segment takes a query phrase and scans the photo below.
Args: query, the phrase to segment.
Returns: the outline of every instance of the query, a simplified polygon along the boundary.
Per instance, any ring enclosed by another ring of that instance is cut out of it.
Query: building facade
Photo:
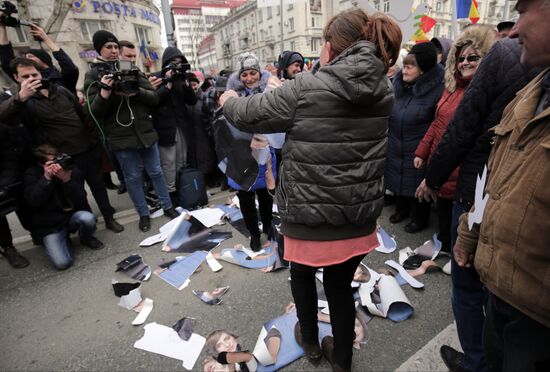
[[[416,8],[419,4],[423,3],[427,4],[428,8],[427,15],[436,20],[437,22],[433,29],[427,35],[429,38],[438,37],[452,38],[452,0],[368,0],[372,7],[381,12],[389,12],[393,3],[400,7],[407,6],[412,9]],[[480,18],[477,24],[495,26],[501,21],[513,19],[519,15],[514,9],[516,1],[507,0],[481,0],[477,1]],[[327,0],[329,4],[327,4],[327,14],[329,17],[343,10],[350,8],[358,3],[358,0]],[[459,19],[457,22],[459,32],[472,23],[468,19]]]
[[[203,73],[211,75],[216,75],[218,71],[216,51],[215,41],[214,34],[210,33],[202,40],[198,48],[197,57],[198,55],[198,68],[203,71]]]
[[[174,18],[174,32],[176,45],[187,58],[193,69],[199,68],[199,62],[198,49],[202,41],[208,34],[211,27],[223,20],[230,10],[243,4],[246,0],[173,0],[171,7]]]
[[[151,0],[81,0],[73,2],[71,8],[57,30],[53,29],[49,34],[62,49],[69,55],[81,71],[77,88],[82,88],[85,72],[89,70],[89,65],[97,55],[92,45],[92,37],[95,32],[102,29],[109,31],[116,35],[119,40],[127,40],[135,44],[138,49],[139,55],[137,65],[144,71],[156,71],[161,68],[160,59],[163,50],[160,39],[160,24],[159,11]],[[19,13],[14,16],[30,20],[43,27],[48,23],[49,17],[53,17],[52,12],[55,0],[19,0],[14,2],[18,7]],[[8,35],[17,55],[22,53],[31,48],[39,47],[37,42],[33,40],[27,27],[15,28],[8,28]]]
[[[232,10],[225,19],[211,29],[215,36],[216,51],[219,68],[235,68],[238,56],[241,52],[248,51],[255,53],[263,64],[275,62],[282,51],[287,50],[299,51],[306,59],[315,59],[319,57],[321,42],[322,30],[326,20],[323,10],[325,2],[320,0],[307,0],[292,4],[285,3],[281,6],[257,8],[256,0],[251,0],[241,6]]]

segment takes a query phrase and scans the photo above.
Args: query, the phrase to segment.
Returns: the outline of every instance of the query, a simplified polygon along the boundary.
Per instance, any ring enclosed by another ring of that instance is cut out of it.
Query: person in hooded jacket
[[[280,54],[278,59],[277,76],[280,79],[294,79],[297,74],[303,71],[304,65],[304,60],[303,56],[299,53],[294,51],[285,51]]]
[[[451,39],[440,37],[434,37],[429,41],[436,47],[437,51],[437,63],[438,63],[445,67],[448,56],[450,50],[453,45],[453,41]]]
[[[252,250],[257,251],[261,250],[261,234],[258,225],[257,211],[255,203],[256,197],[258,198],[260,214],[263,231],[267,235],[271,227],[272,217],[273,198],[267,190],[265,180],[266,164],[259,167],[258,177],[252,186],[246,189],[230,178],[228,178],[228,185],[234,189],[238,190],[237,195],[239,199],[241,211],[247,228],[251,235],[250,246]],[[241,97],[246,97],[262,93],[266,90],[269,78],[273,75],[267,71],[261,70],[258,58],[253,53],[245,52],[238,57],[239,65],[239,70],[232,74],[229,78],[227,84],[227,90],[231,90]],[[276,169],[276,155],[274,149],[270,146],[272,169]]]
[[[418,169],[423,168],[437,147],[462,98],[467,87],[473,78],[482,59],[486,55],[493,43],[494,37],[487,27],[477,26],[472,26],[461,34],[451,48],[445,69],[445,90],[438,104],[435,119],[419,144],[415,152],[414,166]],[[438,238],[442,244],[442,251],[450,253],[451,245],[451,226],[453,202],[458,174],[458,167],[453,172],[447,181],[438,192],[436,204],[439,224]]]
[[[190,149],[194,152],[191,157],[193,160],[192,166],[200,170],[205,177],[205,180],[208,186],[212,186],[213,181],[216,177],[217,161],[215,150],[215,146],[213,137],[209,131],[211,114],[205,104],[207,97],[207,93],[203,92],[199,78],[193,73],[189,72],[185,76],[193,88],[197,97],[196,104],[188,106],[189,121],[193,128],[193,132],[194,136],[191,141],[193,145]]]
[[[221,98],[226,119],[242,130],[254,133],[287,132],[277,196],[285,248],[284,259],[291,261],[291,286],[299,321],[295,329],[296,340],[304,349],[306,356],[316,362],[323,353],[335,371],[351,371],[355,318],[355,307],[351,285],[355,270],[365,255],[377,246],[376,222],[383,208],[383,180],[386,151],[388,122],[393,102],[392,87],[385,73],[398,57],[402,36],[399,26],[386,15],[379,13],[368,15],[361,9],[350,9],[334,16],[325,27],[319,67],[316,73],[298,74],[296,78],[267,93],[239,99],[237,93],[228,91]],[[322,341],[322,350],[318,343],[316,271],[321,267],[325,268],[323,284],[331,312],[333,337],[327,336]]]
[[[399,223],[410,216],[411,220],[405,227],[405,231],[409,233],[415,233],[424,229],[428,226],[430,209],[430,203],[419,201],[415,198],[415,192],[424,177],[424,169],[418,169],[414,167],[414,152],[433,120],[437,104],[444,90],[444,69],[437,61],[437,52],[435,47],[432,43],[426,42],[414,46],[403,62],[403,70],[399,72],[393,81],[395,104],[390,118],[389,137],[385,175],[386,188],[395,195],[395,212],[390,218],[390,223]]]
[[[189,108],[185,105],[194,105],[197,101],[195,93],[184,75],[174,79],[173,71],[169,67],[170,65],[183,67],[189,63],[186,58],[177,47],[168,47],[163,51],[162,61],[163,71],[154,74],[149,77],[150,82],[156,90],[159,97],[159,103],[153,114],[153,121],[154,127],[159,137],[158,141],[161,164],[167,187],[174,205],[179,205],[179,199],[176,188],[176,178],[178,170],[188,164],[189,147],[192,143],[193,133],[192,123],[189,118]]]
[[[59,64],[61,71],[57,70],[49,53],[42,49],[30,49],[23,55],[27,58],[33,60],[39,65],[41,74],[43,79],[49,79],[57,83],[62,85],[76,96],[76,86],[79,75],[79,70],[72,60],[46,33],[39,25],[32,24],[30,30],[31,35],[44,43],[51,51],[53,56]],[[14,50],[8,39],[5,25],[0,24],[0,63],[3,70],[13,79],[10,66],[11,61],[15,58]]]

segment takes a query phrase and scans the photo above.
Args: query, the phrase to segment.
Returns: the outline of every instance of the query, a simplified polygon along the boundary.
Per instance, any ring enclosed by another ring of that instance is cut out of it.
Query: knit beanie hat
[[[109,42],[113,42],[118,43],[118,39],[111,32],[103,30],[98,30],[100,31],[95,32],[92,39],[93,39],[93,46],[97,53],[100,53],[101,48],[107,43]]]
[[[195,73],[189,72],[187,73],[186,73],[185,77],[187,81],[192,82],[190,81],[195,81],[195,82],[200,84],[200,80],[199,79],[196,75]]]
[[[244,52],[239,55],[238,60],[239,71],[239,75],[243,72],[247,70],[255,70],[261,73],[261,70],[258,57],[254,54],[250,52]]]
[[[31,54],[39,59],[50,67],[54,66],[53,65],[52,59],[50,55],[45,51],[41,49],[31,49],[26,53]]]
[[[418,67],[424,72],[429,70],[434,67],[437,63],[437,49],[432,42],[424,42],[423,43],[415,44],[412,48],[409,54],[414,55],[416,59]]]

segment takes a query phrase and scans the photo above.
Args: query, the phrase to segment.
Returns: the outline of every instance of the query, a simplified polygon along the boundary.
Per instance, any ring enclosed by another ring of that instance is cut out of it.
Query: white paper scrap
[[[127,295],[121,296],[118,305],[129,310],[131,310],[138,305],[142,300],[141,293],[141,289],[142,288],[138,287],[129,292]]]
[[[142,309],[132,323],[134,325],[140,325],[144,323],[151,312],[153,308],[153,300],[149,298],[146,298],[143,305]]]
[[[403,267],[393,260],[386,260],[385,264],[397,270],[403,279],[412,287],[417,289],[425,287],[424,286],[424,284],[420,282],[411,276]]]
[[[474,211],[468,213],[468,225],[470,231],[475,223],[480,224],[482,221],[484,212],[489,196],[489,194],[484,195],[487,177],[487,166],[485,166],[482,174],[481,178],[477,177],[475,192]]]
[[[176,331],[169,327],[152,322],[144,326],[145,333],[142,338],[135,342],[134,347],[143,350],[183,361],[183,367],[188,370],[192,370],[206,342],[205,338],[195,333],[192,334],[188,341],[182,340]]]
[[[163,241],[166,239],[166,235],[160,233],[155,235],[154,235],[147,238],[140,242],[139,246],[146,247],[151,246],[158,243]]]
[[[209,228],[221,222],[221,220],[224,214],[223,210],[216,208],[204,208],[189,212],[189,215],[193,216],[198,220],[205,226]]]
[[[268,349],[265,341],[264,341],[268,333],[264,326],[262,329],[255,345],[253,353],[254,356],[258,361],[261,365],[266,366],[276,363]]]
[[[211,252],[209,252],[206,257],[206,259],[207,263],[213,272],[217,272],[221,270],[223,267],[214,257]]]

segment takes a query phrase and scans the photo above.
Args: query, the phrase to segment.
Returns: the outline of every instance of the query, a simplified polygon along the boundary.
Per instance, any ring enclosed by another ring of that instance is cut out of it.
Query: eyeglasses
[[[481,57],[477,55],[470,55],[466,57],[462,56],[458,57],[458,63],[463,63],[465,60],[469,62],[475,62],[481,59]]]

